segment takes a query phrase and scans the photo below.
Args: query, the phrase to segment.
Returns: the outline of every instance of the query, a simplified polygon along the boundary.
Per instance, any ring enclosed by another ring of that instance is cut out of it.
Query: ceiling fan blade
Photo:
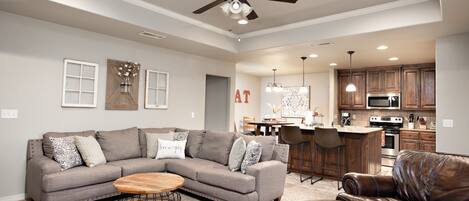
[[[202,7],[197,10],[193,11],[194,14],[200,14],[220,4],[226,1],[227,0],[216,0],[211,3],[207,4],[206,6]]]
[[[298,1],[296,0],[271,0],[269,1],[274,1],[288,3],[295,3]]]
[[[257,13],[253,10],[252,12],[251,10],[251,13],[245,17],[249,20],[253,20],[257,18],[258,18],[258,17]]]
[[[253,10],[245,17],[249,20],[253,20],[257,18],[258,18],[258,17],[257,13]],[[252,7],[248,1],[246,0],[240,0],[240,2],[244,3]]]

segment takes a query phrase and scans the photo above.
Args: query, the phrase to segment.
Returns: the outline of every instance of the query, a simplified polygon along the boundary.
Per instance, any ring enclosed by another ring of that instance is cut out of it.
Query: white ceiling
[[[469,32],[469,0],[400,0],[351,11],[352,6],[346,6],[345,2],[360,2],[363,7],[372,1],[350,0],[342,0],[338,3],[334,0],[299,0],[298,3],[305,3],[314,7],[329,5],[330,9],[326,9],[320,13],[307,11],[298,12],[297,15],[284,20],[294,22],[307,14],[314,19],[278,26],[286,22],[274,21],[264,29],[239,35],[233,34],[216,27],[216,23],[224,21],[227,17],[212,19],[208,15],[206,20],[193,18],[168,10],[170,6],[176,6],[176,2],[180,3],[178,10],[190,10],[198,8],[195,4],[203,5],[211,0],[185,0],[183,5],[181,0],[79,0],[17,0],[13,1],[0,1],[0,10],[65,25],[152,45],[168,48],[221,60],[236,61],[238,71],[261,76],[270,76],[272,67],[280,67],[279,74],[292,74],[301,72],[301,56],[317,53],[320,57],[313,59],[309,58],[306,62],[306,72],[325,72],[330,68],[329,63],[334,62],[339,64],[338,68],[348,67],[347,50],[355,50],[353,67],[363,67],[426,62],[433,62],[435,53],[435,41],[438,37],[465,32]],[[266,5],[264,13],[258,12],[260,16],[276,18],[275,7],[283,3],[271,2],[264,0],[250,0],[252,4]],[[168,36],[163,40],[153,40],[137,35],[142,31],[150,31]],[[377,51],[376,47],[382,44],[389,45],[389,50]],[[311,46],[323,42],[335,42],[334,46]],[[245,26],[252,30],[257,30],[260,26],[251,23]],[[392,56],[400,57],[399,61],[391,62],[386,59]],[[237,41],[236,37],[242,37],[241,43]],[[330,5],[324,2],[336,2]],[[330,6],[337,6],[336,11]],[[291,8],[289,12],[299,8]]]
[[[217,6],[199,15],[192,13],[193,11],[214,1],[215,0],[144,0],[144,1],[186,16],[215,26],[224,30],[232,30],[233,33],[240,34],[259,30],[288,24],[296,22],[318,18],[344,12],[368,7],[390,2],[396,0],[298,0],[296,4],[268,1],[270,0],[250,0],[249,2],[260,18],[250,21],[249,25],[239,25],[236,20],[231,19],[222,13],[220,6]]]

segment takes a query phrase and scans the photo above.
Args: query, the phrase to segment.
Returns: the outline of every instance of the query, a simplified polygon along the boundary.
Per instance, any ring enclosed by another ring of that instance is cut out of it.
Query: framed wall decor
[[[67,59],[64,59],[63,82],[62,107],[85,107],[89,108],[96,107],[97,103],[98,72],[99,64]]]
[[[282,106],[282,117],[296,118],[300,118],[304,117],[306,110],[307,112],[310,108],[310,88],[308,85],[307,89],[308,87],[307,93],[301,93],[300,90],[301,87],[284,87],[284,89],[282,93],[282,98],[281,102]]]
[[[122,61],[107,59],[107,69],[106,92],[106,99],[105,110],[138,110],[138,99],[140,64],[135,62],[129,61]]]
[[[168,109],[169,89],[169,73],[160,71],[152,70],[146,70],[145,94],[145,109]]]

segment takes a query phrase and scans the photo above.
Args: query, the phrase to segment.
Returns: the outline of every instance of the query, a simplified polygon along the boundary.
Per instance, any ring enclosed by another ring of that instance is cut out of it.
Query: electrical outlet
[[[1,118],[4,119],[17,119],[18,117],[18,110],[16,109],[2,109],[1,112]]]
[[[444,119],[443,122],[443,127],[449,128],[453,128],[453,120],[451,119]]]

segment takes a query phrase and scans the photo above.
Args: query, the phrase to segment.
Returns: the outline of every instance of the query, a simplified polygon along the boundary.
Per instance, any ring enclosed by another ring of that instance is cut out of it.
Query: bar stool
[[[337,131],[337,129],[333,128],[322,128],[316,127],[314,133],[314,142],[316,146],[324,151],[335,149],[337,150],[337,172],[338,176],[337,185],[338,190],[343,189],[339,185],[342,179],[341,176],[342,175],[340,166],[341,156],[341,151],[343,151],[345,172],[348,171],[346,155],[345,154],[346,148],[345,150],[345,145],[341,140]],[[311,180],[311,185],[323,179],[323,176],[315,181]],[[321,165],[321,171],[324,171],[324,163],[322,160]],[[324,160],[324,157],[321,159]]]
[[[290,147],[293,145],[300,145],[301,152],[300,157],[300,182],[303,182],[309,179],[312,179],[312,176],[305,178],[303,178],[303,172],[305,153],[304,149],[304,145],[310,143],[309,140],[305,139],[302,134],[300,128],[297,126],[284,126],[280,128],[280,136],[283,142],[290,145]],[[292,160],[287,161],[290,168]],[[312,166],[313,162],[311,159],[311,164]],[[290,155],[290,160],[291,158],[291,153]]]

